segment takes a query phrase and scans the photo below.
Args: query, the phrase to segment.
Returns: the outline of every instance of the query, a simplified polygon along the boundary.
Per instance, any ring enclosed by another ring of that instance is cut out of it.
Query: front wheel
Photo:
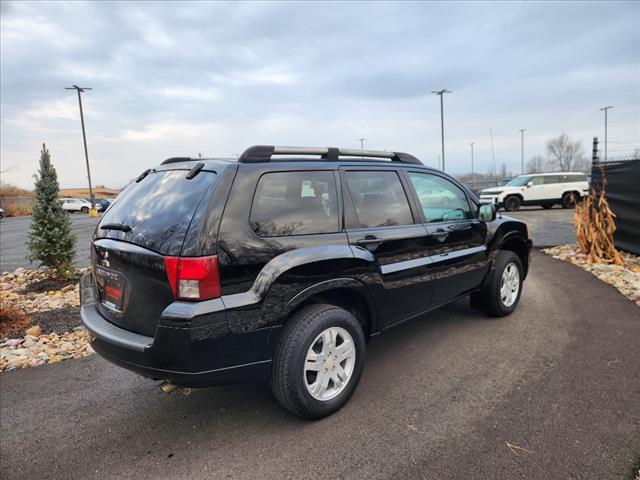
[[[505,210],[510,211],[515,211],[519,210],[521,203],[521,201],[519,197],[515,196],[510,196],[505,199],[504,204]]]
[[[81,211],[81,213],[85,214],[89,212],[89,208],[87,207],[82,207],[80,211]]]
[[[275,398],[290,412],[307,419],[317,419],[333,414],[345,405],[357,387],[364,366],[365,344],[364,333],[358,321],[352,314],[341,308],[332,305],[320,304],[312,304],[298,311],[288,322],[283,331],[281,339],[275,353],[272,371],[271,385]]]
[[[521,259],[512,251],[500,250],[497,255],[494,264],[494,266],[481,291],[473,294],[471,300],[472,305],[481,309],[492,316],[501,317],[511,314],[517,308],[521,294],[524,275]]]

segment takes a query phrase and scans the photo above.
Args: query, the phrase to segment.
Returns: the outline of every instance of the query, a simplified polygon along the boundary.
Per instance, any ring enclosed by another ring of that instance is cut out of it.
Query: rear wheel
[[[574,208],[577,200],[576,194],[572,192],[568,192],[563,195],[562,200],[562,207],[566,209],[573,208]]]
[[[363,331],[358,321],[352,314],[341,308],[332,305],[320,304],[312,304],[295,313],[285,327],[274,357],[271,382],[272,391],[277,400],[289,411],[301,417],[309,419],[317,419],[330,415],[344,406],[357,387],[364,365],[365,340]]]
[[[518,211],[521,205],[521,200],[519,197],[515,196],[510,196],[505,199],[504,204],[505,210],[510,211]]]
[[[81,213],[85,214],[89,212],[89,208],[85,206],[83,207],[82,207],[80,211],[81,211]]]
[[[490,315],[499,317],[511,314],[517,306],[521,295],[523,278],[523,268],[520,258],[512,251],[500,250],[496,257],[493,269],[483,288],[480,292],[474,293],[471,299],[471,305],[476,308],[480,308]]]

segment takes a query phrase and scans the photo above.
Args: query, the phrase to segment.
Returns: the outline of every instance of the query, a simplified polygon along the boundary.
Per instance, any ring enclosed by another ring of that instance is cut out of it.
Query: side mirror
[[[528,188],[534,185],[532,181],[529,181],[526,186],[528,187],[526,188]]]
[[[494,204],[486,203],[480,204],[478,212],[478,219],[485,222],[490,222],[496,219],[496,209]]]

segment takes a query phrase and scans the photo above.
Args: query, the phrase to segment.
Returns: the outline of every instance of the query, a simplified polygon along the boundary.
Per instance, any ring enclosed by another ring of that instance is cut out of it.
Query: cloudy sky
[[[526,128],[525,157],[544,153],[546,140],[563,132],[582,142],[588,154],[592,136],[604,136],[603,115],[597,108],[613,104],[609,117],[609,155],[629,153],[640,146],[640,2],[463,3],[315,3],[305,2],[207,3],[129,2],[55,3],[1,2],[1,143],[2,181],[29,188],[43,141],[49,146],[63,188],[86,185],[77,96],[63,87],[75,84],[94,88],[84,96],[85,117],[94,184],[118,187],[139,172],[169,156],[236,155],[252,144],[266,144],[357,147],[362,136],[370,149],[395,149],[414,153],[427,164],[435,165],[440,151],[439,99],[428,92],[446,87],[454,92],[444,97],[447,170],[457,174],[470,169],[470,142],[475,142],[476,170],[488,170],[491,160],[489,128],[493,127],[496,160],[518,173],[520,162],[520,128]]]

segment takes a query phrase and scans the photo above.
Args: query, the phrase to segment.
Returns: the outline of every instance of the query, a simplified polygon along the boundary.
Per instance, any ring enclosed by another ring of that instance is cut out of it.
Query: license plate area
[[[124,300],[124,293],[125,280],[123,275],[119,272],[102,267],[96,267],[95,271],[96,279],[96,284],[100,303],[104,306],[110,309],[122,313]]]

